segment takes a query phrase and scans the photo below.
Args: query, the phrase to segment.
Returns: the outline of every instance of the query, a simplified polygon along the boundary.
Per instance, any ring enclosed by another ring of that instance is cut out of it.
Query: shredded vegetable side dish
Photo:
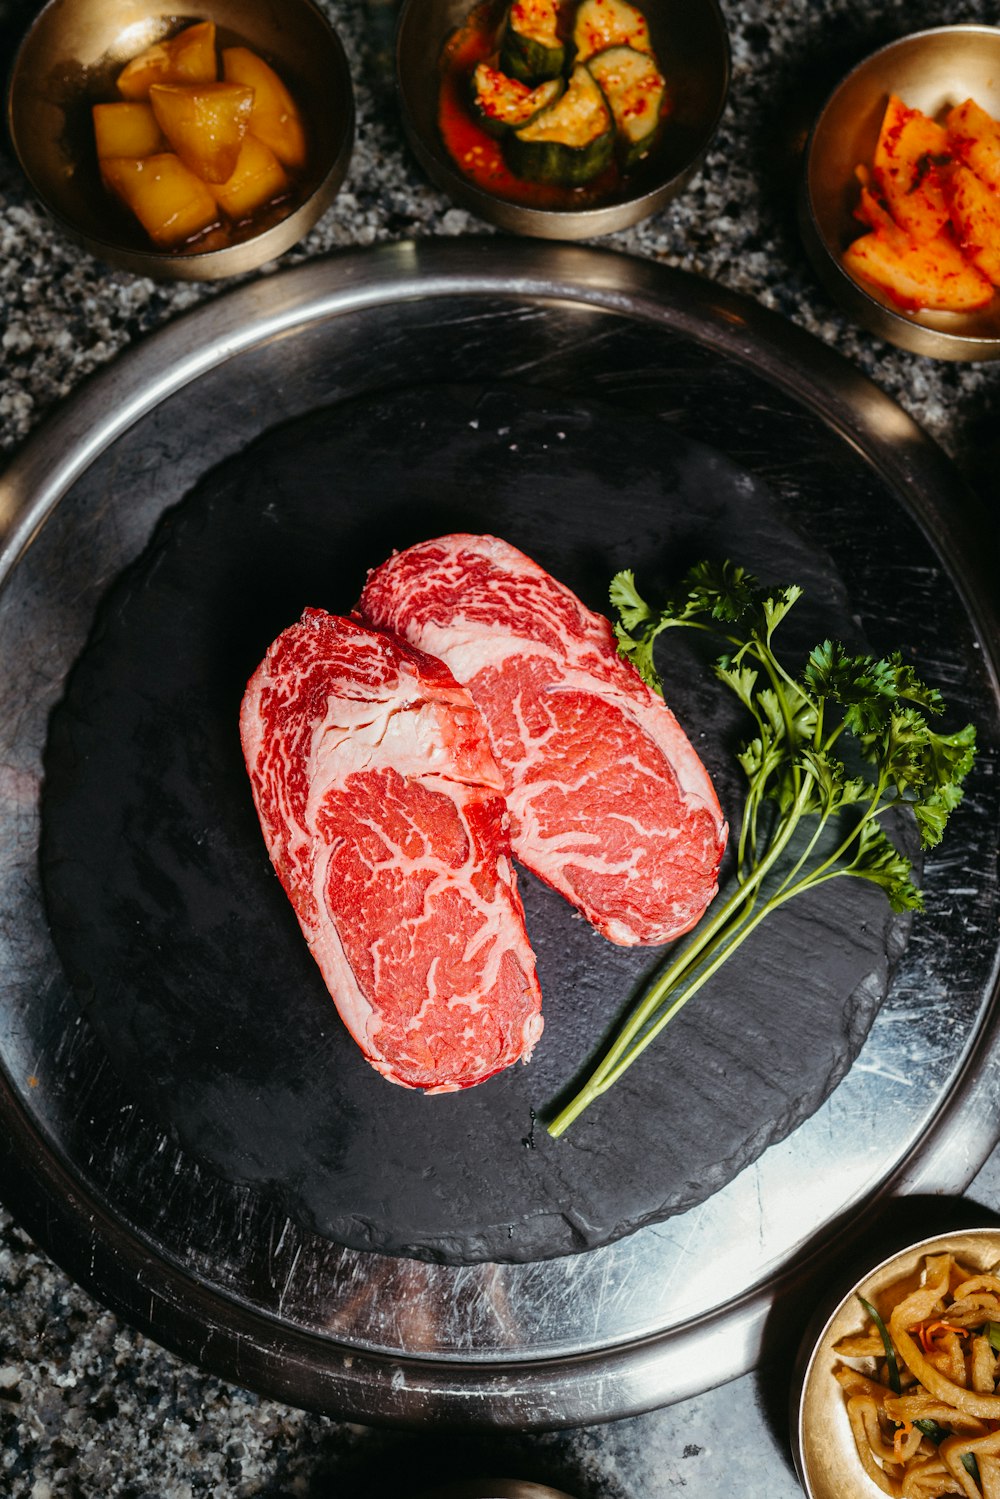
[[[961,1264],[949,1253],[927,1254],[921,1272],[889,1287],[877,1297],[877,1305],[860,1298],[868,1320],[864,1332],[840,1339],[833,1349],[841,1361],[834,1372],[844,1394],[852,1432],[864,1470],[880,1490],[896,1499],[937,1499],[941,1496],[966,1496],[970,1499],[1000,1499],[1000,1273],[981,1273]]]

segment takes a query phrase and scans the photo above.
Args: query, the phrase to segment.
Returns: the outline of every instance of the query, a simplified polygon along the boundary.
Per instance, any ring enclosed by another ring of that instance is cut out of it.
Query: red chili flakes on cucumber
[[[535,207],[586,207],[613,196],[653,148],[669,108],[668,89],[652,47],[648,23],[640,10],[623,0],[517,0],[499,9],[494,0],[482,0],[448,41],[442,56],[439,125],[445,146],[462,173],[488,192]]]

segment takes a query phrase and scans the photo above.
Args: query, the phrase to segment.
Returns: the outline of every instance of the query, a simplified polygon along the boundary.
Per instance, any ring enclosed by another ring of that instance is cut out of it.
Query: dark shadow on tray
[[[587,1469],[592,1467],[574,1449],[573,1433],[539,1436],[466,1431],[449,1427],[427,1434],[398,1431],[360,1432],[350,1451],[345,1453],[339,1432],[331,1442],[329,1456],[320,1449],[310,1460],[311,1469],[297,1493],[304,1499],[433,1499],[443,1487],[499,1478],[546,1486],[577,1499],[632,1499],[625,1487],[606,1473],[595,1478]],[[260,1499],[286,1499],[287,1485],[279,1481],[262,1489]]]

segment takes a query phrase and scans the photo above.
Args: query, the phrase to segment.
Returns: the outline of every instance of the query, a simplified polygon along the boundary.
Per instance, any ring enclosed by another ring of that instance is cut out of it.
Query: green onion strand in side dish
[[[884,1321],[875,1306],[857,1292],[858,1298],[866,1313],[875,1325],[883,1344],[886,1359],[889,1385],[896,1396],[901,1393],[901,1380],[896,1350]]]
[[[916,1427],[936,1445],[940,1445],[941,1441],[951,1434],[948,1429],[935,1420],[928,1418],[918,1418],[912,1423]]]
[[[639,595],[631,571],[619,572],[610,586],[619,648],[651,687],[663,694],[653,659],[654,642],[666,629],[682,627],[715,634],[726,648],[713,667],[717,678],[738,697],[756,725],[738,757],[748,784],[736,851],[736,877],[732,892],[719,897],[681,947],[672,953],[582,1088],[547,1126],[556,1137],[615,1083],[679,1011],[771,913],[801,893],[849,875],[881,886],[895,912],[920,909],[923,903],[909,860],[886,835],[882,819],[900,807],[912,812],[923,848],[938,844],[975,757],[975,730],[971,724],[953,733],[938,733],[930,724],[945,706],[937,690],[923,684],[898,652],[882,658],[852,652],[834,640],[818,643],[797,675],[782,663],[773,647],[773,634],[803,594],[798,585],[766,590],[742,566],[702,562],[689,573],[678,598],[657,611]]]

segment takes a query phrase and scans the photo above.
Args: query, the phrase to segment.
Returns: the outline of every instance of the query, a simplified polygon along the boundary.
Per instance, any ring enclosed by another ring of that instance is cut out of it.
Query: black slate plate
[[[643,415],[626,420],[620,408],[508,386],[429,386],[366,397],[277,427],[213,471],[160,524],[151,546],[111,589],[53,720],[44,767],[42,867],[54,937],[77,994],[126,1085],[193,1153],[230,1181],[257,1185],[306,1227],[348,1246],[449,1261],[538,1260],[601,1244],[702,1201],[817,1108],[849,1066],[869,1028],[906,930],[874,888],[844,880],[776,916],[616,1087],[557,1143],[538,1124],[597,1050],[609,1024],[657,967],[663,952],[614,948],[529,874],[520,877],[545,998],[546,1030],[534,1060],[466,1093],[430,1099],[387,1084],[366,1064],[340,1023],[265,854],[240,754],[236,720],[243,686],[271,639],[308,605],[349,611],[370,568],[396,547],[452,530],[493,531],[524,550],[602,611],[611,575],[629,565],[653,597],[699,556],[733,556],[771,581],[800,581],[808,593],[782,634],[793,657],[827,632],[853,635],[850,602],[829,555],[795,528],[765,483],[721,454]],[[674,632],[662,657],[668,698],[705,757],[729,817],[737,818],[743,786],[732,752],[747,726],[687,637]]]

